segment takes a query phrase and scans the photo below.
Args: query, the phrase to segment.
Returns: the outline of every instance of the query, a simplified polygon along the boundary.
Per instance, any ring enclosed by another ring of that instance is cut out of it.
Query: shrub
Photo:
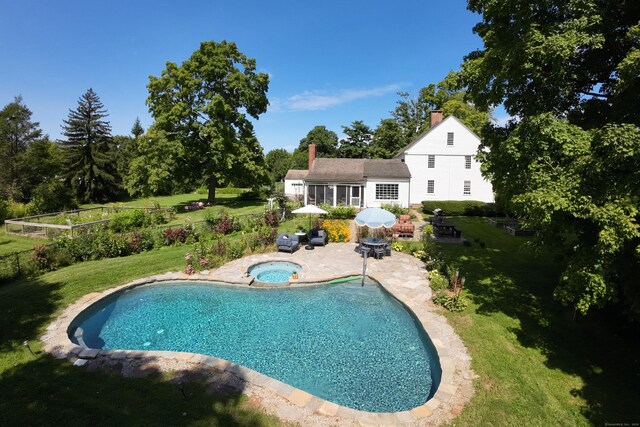
[[[433,302],[444,307],[448,310],[452,312],[460,312],[464,310],[467,306],[467,302],[462,294],[458,294],[450,295],[445,292],[447,291],[439,291],[433,298]]]
[[[322,223],[322,228],[326,230],[328,234],[328,238],[330,242],[349,242],[351,237],[349,227],[347,222],[343,220],[324,220]]]
[[[327,217],[329,219],[350,219],[355,217],[356,213],[356,208],[353,206],[339,206],[333,207],[327,204],[324,204],[320,207],[328,212]]]
[[[448,287],[449,283],[448,279],[437,270],[431,270],[428,275],[430,286],[433,290],[444,290]]]
[[[240,228],[240,223],[237,218],[229,215],[224,211],[217,213],[211,210],[207,209],[205,212],[205,219],[210,226],[219,234],[229,234],[235,231],[239,231],[241,227]]]
[[[232,260],[241,258],[244,255],[245,245],[243,241],[235,241],[237,242],[232,242],[228,245],[227,252],[227,256]]]
[[[409,210],[408,208],[404,208],[400,205],[396,203],[392,203],[390,204],[383,204],[382,203],[381,208],[386,210],[392,213],[397,217],[401,215],[407,215],[409,214]]]
[[[503,215],[497,208],[495,203],[487,203],[479,201],[449,201],[422,201],[422,211],[427,214],[432,214],[435,209],[442,209],[444,215],[451,216],[486,216],[490,217]]]
[[[279,223],[279,215],[277,210],[269,210],[264,213],[264,217],[263,218],[266,225],[273,228],[278,227]]]
[[[256,234],[258,241],[261,245],[266,246],[274,244],[276,240],[278,233],[277,228],[273,228],[266,226],[259,228]],[[256,248],[251,248],[254,249]]]
[[[163,234],[168,245],[172,245],[178,243],[185,243],[187,238],[187,233],[185,229],[181,228],[172,229],[171,227],[167,229],[163,230]]]
[[[149,226],[152,221],[151,215],[143,210],[137,209],[127,209],[113,214],[108,224],[109,229],[115,232],[120,233],[130,231],[135,229]]]
[[[78,207],[77,203],[70,188],[57,180],[43,183],[34,188],[31,200],[26,207],[29,215],[34,215],[46,213],[57,212],[70,209],[74,209]]]
[[[33,251],[31,255],[30,260],[33,264],[34,268],[38,271],[46,271],[51,270],[53,265],[52,258],[52,250],[47,246],[34,246]]]

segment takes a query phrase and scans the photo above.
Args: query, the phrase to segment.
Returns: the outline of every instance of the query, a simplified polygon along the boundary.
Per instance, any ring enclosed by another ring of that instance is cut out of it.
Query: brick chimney
[[[432,128],[443,120],[443,112],[440,110],[432,110],[429,115],[430,123],[430,128]]]
[[[316,144],[313,143],[308,145],[308,169],[311,170],[312,164],[316,157]]]

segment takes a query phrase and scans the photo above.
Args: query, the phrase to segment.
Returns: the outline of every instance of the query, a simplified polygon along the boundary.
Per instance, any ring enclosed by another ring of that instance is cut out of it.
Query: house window
[[[428,168],[435,168],[435,155],[428,155]]]
[[[463,192],[464,195],[470,195],[471,193],[471,181],[464,181],[464,185]]]
[[[376,184],[376,200],[398,200],[399,186],[398,184]]]
[[[465,169],[471,169],[471,156],[465,156]]]
[[[454,144],[454,133],[452,132],[448,132],[447,135],[447,145],[449,146],[453,146]]]
[[[434,180],[428,180],[427,183],[427,193],[430,194],[434,194],[435,184]]]

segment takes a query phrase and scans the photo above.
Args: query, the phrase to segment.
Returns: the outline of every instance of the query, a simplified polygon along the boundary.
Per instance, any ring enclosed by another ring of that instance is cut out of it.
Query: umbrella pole
[[[362,279],[361,286],[364,286],[366,269],[367,265],[368,251],[364,251],[363,256],[363,264]]]

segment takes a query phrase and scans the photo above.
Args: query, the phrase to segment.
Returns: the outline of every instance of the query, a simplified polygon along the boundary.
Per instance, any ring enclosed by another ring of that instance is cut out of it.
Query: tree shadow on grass
[[[42,355],[6,371],[0,377],[0,425],[102,425],[106,426],[123,425],[131,426],[166,425],[272,426],[280,424],[276,418],[265,414],[253,407],[241,393],[243,382],[237,380],[234,387],[220,387],[221,375],[229,374],[211,369],[198,368],[174,372],[172,376],[158,374],[156,365],[161,362],[151,357],[130,365],[131,360],[110,361],[106,364],[95,361],[89,363],[84,367],[76,367],[67,361],[56,360],[47,355]]]
[[[48,283],[36,278],[36,279],[15,280],[0,287],[0,333],[0,353],[14,348],[17,343],[21,343],[25,340],[32,340],[37,339],[42,327],[51,321],[53,314],[57,309],[61,298],[58,292],[62,286],[58,283]]]
[[[640,347],[640,335],[637,328],[629,327],[623,333],[619,327],[620,323],[598,315],[572,320],[573,314],[560,306],[552,297],[552,293],[559,280],[561,266],[551,260],[551,256],[538,256],[523,246],[519,251],[504,251],[493,248],[482,249],[476,247],[463,250],[444,250],[449,260],[457,262],[467,277],[466,287],[468,296],[477,306],[476,313],[483,315],[502,313],[518,321],[518,326],[507,328],[517,339],[522,346],[537,349],[546,356],[547,367],[580,377],[585,386],[571,390],[572,396],[584,399],[588,404],[579,411],[594,424],[640,421],[640,412],[637,408],[637,403],[640,399],[640,365],[638,358]]]

